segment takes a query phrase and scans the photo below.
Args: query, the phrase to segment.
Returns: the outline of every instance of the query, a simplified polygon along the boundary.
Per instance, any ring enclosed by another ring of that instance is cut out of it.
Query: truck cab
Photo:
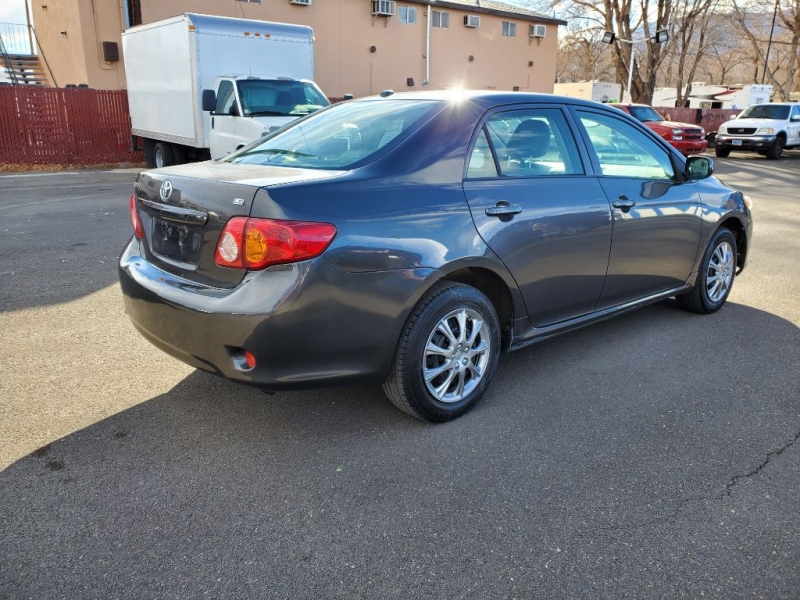
[[[273,131],[294,120],[329,105],[329,101],[313,81],[287,78],[272,79],[250,76],[224,76],[217,79],[214,90],[203,90],[202,107],[210,120],[207,129],[209,133],[208,145],[213,159],[221,158],[269,132]]]

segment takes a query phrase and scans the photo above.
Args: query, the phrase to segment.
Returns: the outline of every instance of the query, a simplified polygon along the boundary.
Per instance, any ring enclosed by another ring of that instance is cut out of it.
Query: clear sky
[[[25,9],[25,5],[24,0],[0,0],[0,22],[26,24]]]

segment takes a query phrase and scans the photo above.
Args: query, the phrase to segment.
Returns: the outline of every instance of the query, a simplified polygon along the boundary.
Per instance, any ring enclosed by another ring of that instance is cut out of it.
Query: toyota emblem
[[[173,189],[173,185],[169,180],[165,180],[162,184],[160,188],[160,195],[161,199],[165,201],[168,200],[172,193]]]

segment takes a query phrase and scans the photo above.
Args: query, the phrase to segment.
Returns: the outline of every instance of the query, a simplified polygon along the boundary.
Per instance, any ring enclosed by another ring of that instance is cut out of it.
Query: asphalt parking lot
[[[800,151],[791,151],[780,162],[744,155],[715,160],[720,178],[754,198],[755,237],[748,264],[725,307],[709,317],[685,314],[668,301],[504,356],[485,401],[465,417],[443,426],[426,425],[395,410],[377,387],[328,389],[267,395],[191,369],[153,348],[135,332],[123,312],[114,261],[131,233],[127,207],[134,171],[0,176],[0,598],[765,598],[800,599]]]

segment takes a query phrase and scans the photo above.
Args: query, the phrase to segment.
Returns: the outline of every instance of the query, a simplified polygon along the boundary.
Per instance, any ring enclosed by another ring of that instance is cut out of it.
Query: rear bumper
[[[715,142],[717,147],[732,150],[765,150],[771,147],[774,143],[776,139],[776,135],[749,136],[737,136],[717,134]]]
[[[400,332],[423,281],[434,272],[430,268],[353,274],[343,271],[321,258],[249,273],[240,285],[232,289],[220,289],[197,284],[160,270],[147,262],[140,254],[138,241],[134,239],[128,244],[119,260],[119,276],[127,314],[138,331],[156,347],[186,363],[240,382],[267,389],[286,389],[383,380],[388,372]],[[256,357],[256,367],[246,372],[238,368],[245,349]]]

